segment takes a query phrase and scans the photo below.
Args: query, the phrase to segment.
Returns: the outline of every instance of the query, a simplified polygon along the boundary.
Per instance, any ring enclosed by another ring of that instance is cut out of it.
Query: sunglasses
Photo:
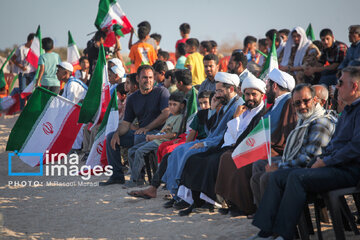
[[[305,106],[306,105],[313,99],[311,98],[307,99],[298,100],[294,101],[294,104],[292,104],[296,107],[300,107],[303,102]]]

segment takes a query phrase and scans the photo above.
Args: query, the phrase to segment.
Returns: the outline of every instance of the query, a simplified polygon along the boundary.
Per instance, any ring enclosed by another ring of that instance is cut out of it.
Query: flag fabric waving
[[[275,44],[276,34],[274,34],[273,39],[272,46],[265,63],[263,67],[262,71],[260,75],[260,79],[266,79],[267,75],[275,68],[278,68],[278,64],[277,53]]]
[[[10,54],[2,65],[0,69],[0,89],[6,86],[7,82],[6,84],[5,76],[3,70],[5,66],[11,58],[15,52],[16,48],[14,48]]]
[[[98,13],[95,22],[95,26],[99,29],[104,30],[107,34],[105,41],[104,46],[109,47],[113,46],[115,43],[115,39],[116,35],[120,36],[131,32],[132,26],[129,21],[127,17],[116,0],[100,0],[99,4]]]
[[[311,23],[310,23],[307,28],[306,31],[306,36],[307,36],[309,40],[314,41],[315,41],[315,36]]]
[[[91,78],[90,84],[86,95],[83,101],[80,113],[79,119],[79,123],[85,123],[94,122],[93,127],[94,126],[102,121],[104,115],[108,105],[110,101],[110,86],[108,78],[108,72],[106,60],[105,55],[105,51],[103,45],[100,46],[98,60],[95,69]]]
[[[71,63],[74,66],[79,64],[80,55],[77,47],[69,30],[68,33],[68,39],[67,56],[67,62]]]
[[[62,153],[67,154],[70,150],[82,125],[77,122],[80,110],[80,106],[50,91],[40,87],[37,87],[20,115],[11,132],[7,143],[6,150],[9,151],[17,151],[21,153],[41,153],[45,154],[47,150],[49,154]],[[35,156],[35,157],[28,156],[26,157],[20,157],[24,162],[33,167],[39,164],[39,158]]]
[[[86,165],[90,166],[92,170],[96,166],[101,166],[103,167],[109,164],[108,163],[106,157],[106,136],[110,133],[116,131],[118,126],[119,121],[119,117],[117,99],[117,95],[116,91],[114,91],[110,102],[108,106],[102,122],[100,126],[90,151],[89,155],[87,159]]]
[[[39,67],[38,66],[38,60],[42,51],[42,45],[41,41],[42,41],[40,28],[40,24],[37,29],[36,33],[31,45],[28,53],[26,57],[26,60],[35,68]]]
[[[270,155],[270,139],[269,118],[262,119],[257,125],[248,135],[236,148],[233,152],[232,155],[233,160],[237,168],[240,168],[261,159],[269,159]]]

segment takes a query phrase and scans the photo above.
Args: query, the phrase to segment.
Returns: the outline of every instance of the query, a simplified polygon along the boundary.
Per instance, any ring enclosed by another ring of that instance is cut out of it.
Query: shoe
[[[183,200],[179,200],[181,201],[176,201],[173,205],[173,206],[176,210],[180,210],[186,208],[187,208],[191,205],[189,204]]]
[[[127,194],[133,197],[147,199],[149,199],[154,198],[141,191],[130,191],[132,192],[128,192]]]
[[[125,180],[123,179],[113,179],[109,178],[106,182],[99,182],[99,186],[105,186],[115,184],[124,184],[125,182]]]
[[[140,180],[138,181],[127,181],[124,185],[123,187],[124,189],[129,188],[139,187],[144,185],[145,183],[145,181],[144,180]]]
[[[210,212],[214,212],[214,207],[213,205],[209,203],[206,203],[204,204],[200,207],[194,208],[194,212],[199,213]]]
[[[230,209],[230,213],[231,217],[246,216],[246,215],[243,211],[239,210],[236,210]]]
[[[193,204],[191,205],[187,208],[181,211],[179,211],[179,216],[188,216],[192,211],[195,207],[195,205]]]
[[[169,208],[173,207],[174,203],[175,203],[175,199],[172,199],[168,201],[162,206],[165,208]]]
[[[219,208],[218,211],[221,215],[227,215],[229,212],[229,208]]]

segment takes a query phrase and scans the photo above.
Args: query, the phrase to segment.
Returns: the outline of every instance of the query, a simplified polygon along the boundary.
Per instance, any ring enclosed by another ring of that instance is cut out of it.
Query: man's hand
[[[201,142],[194,144],[193,146],[188,149],[197,149],[205,147],[203,146],[205,145]]]
[[[245,105],[242,105],[238,106],[235,112],[233,117],[235,118],[238,117],[248,109]]]
[[[265,167],[266,172],[273,172],[277,170],[278,170],[278,166],[276,164],[272,164],[271,167],[268,163]]]
[[[136,133],[134,134],[146,134],[149,130],[145,128],[140,128],[134,132]]]
[[[218,100],[215,96],[213,97],[212,97],[210,106],[211,110],[212,110],[216,109],[220,102],[219,99]]]
[[[321,158],[317,157],[317,159],[315,163],[310,167],[313,168],[318,168],[325,167],[326,166],[324,162]]]
[[[116,145],[119,145],[120,147],[120,138],[118,132],[115,132],[111,140],[111,148],[114,150],[116,150]]]

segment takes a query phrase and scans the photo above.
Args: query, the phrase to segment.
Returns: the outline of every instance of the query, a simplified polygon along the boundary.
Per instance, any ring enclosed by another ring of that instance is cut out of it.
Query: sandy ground
[[[127,190],[118,185],[114,185],[106,187],[98,187],[98,182],[108,178],[104,176],[93,176],[87,182],[79,177],[61,176],[8,176],[8,154],[5,150],[6,142],[12,127],[18,116],[1,116],[0,121],[0,239],[244,239],[257,233],[257,229],[251,225],[251,221],[243,217],[233,218],[221,215],[216,211],[212,213],[196,213],[186,217],[179,217],[176,210],[162,208],[164,202],[162,198],[167,192],[163,190],[159,191],[158,198],[149,200],[137,199],[127,195]],[[18,159],[12,159],[12,172],[37,172],[38,168],[32,169]],[[332,230],[327,225],[324,235],[324,239],[334,239]],[[76,186],[46,186],[46,182],[67,184]],[[346,234],[352,239],[356,239],[351,232]],[[91,184],[95,186],[80,186],[80,184]],[[16,180],[18,185],[13,185]]]

